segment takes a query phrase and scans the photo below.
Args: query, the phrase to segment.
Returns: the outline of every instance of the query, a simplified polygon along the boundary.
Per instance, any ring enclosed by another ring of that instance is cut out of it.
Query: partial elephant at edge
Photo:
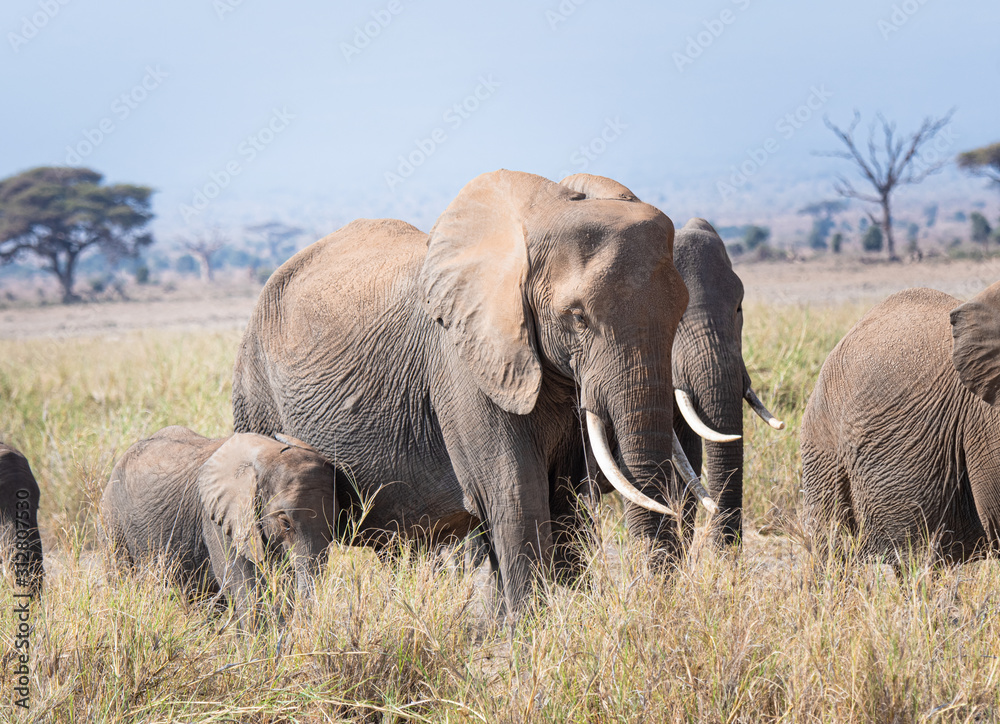
[[[801,434],[802,484],[809,530],[824,548],[843,532],[858,537],[862,555],[899,565],[910,550],[929,550],[937,561],[960,562],[1000,551],[1000,411],[997,407],[997,391],[1000,386],[1000,283],[996,283],[965,303],[939,291],[917,288],[894,294],[868,312],[835,347],[824,364],[804,415]]]
[[[0,442],[0,559],[15,590],[34,597],[41,593],[44,577],[43,552],[37,518],[40,495],[39,487],[26,458],[19,450]]]

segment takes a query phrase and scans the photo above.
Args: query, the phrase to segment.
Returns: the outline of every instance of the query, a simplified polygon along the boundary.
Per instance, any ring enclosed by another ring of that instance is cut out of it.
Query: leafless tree
[[[853,120],[846,129],[842,129],[825,117],[824,123],[848,149],[819,153],[820,155],[853,161],[863,179],[874,191],[868,192],[856,189],[850,180],[843,176],[838,176],[834,188],[840,196],[859,200],[878,205],[881,211],[881,219],[869,213],[869,217],[882,228],[890,260],[898,260],[892,229],[891,200],[893,192],[900,186],[920,183],[929,176],[939,171],[950,161],[942,153],[940,159],[922,159],[920,155],[921,148],[934,138],[950,122],[954,109],[941,118],[927,117],[916,132],[908,136],[897,136],[895,123],[890,123],[880,112],[876,117],[880,130],[874,120],[870,123],[866,148],[867,154],[863,153],[854,139],[854,133],[861,119],[859,112],[855,111]]]
[[[198,259],[202,278],[209,282],[214,282],[212,257],[226,246],[228,241],[218,229],[195,233],[189,238],[181,239],[181,246]]]

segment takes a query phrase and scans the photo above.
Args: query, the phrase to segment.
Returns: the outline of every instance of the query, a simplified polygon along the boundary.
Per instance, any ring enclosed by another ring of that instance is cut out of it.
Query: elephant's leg
[[[490,549],[488,534],[482,524],[478,524],[471,530],[466,538],[458,545],[458,553],[461,558],[460,563],[465,573],[470,574],[489,561]]]
[[[973,442],[967,443],[968,448],[965,452],[968,480],[961,480],[959,493],[960,503],[956,508],[956,529],[960,530],[960,538],[967,544],[968,554],[977,556],[991,552],[995,555],[1000,553],[1000,458],[995,435],[981,435]]]
[[[519,616],[530,603],[535,591],[535,583],[549,562],[552,551],[552,529],[549,510],[548,480],[536,469],[521,469],[520,475],[503,475],[490,482],[490,488],[480,484],[475,497],[479,498],[482,510],[475,512],[484,520],[489,532],[491,569],[498,573],[507,615]]]
[[[824,559],[832,552],[845,553],[837,543],[840,533],[845,532],[855,536],[858,532],[858,523],[851,493],[851,480],[849,474],[830,447],[818,445],[804,439],[801,447],[802,465],[802,489],[805,501],[806,528],[811,533],[819,558]]]
[[[485,589],[485,608],[487,615],[497,620],[504,620],[508,613],[504,595],[503,583],[501,575],[499,558],[492,544],[488,533],[485,529],[472,540],[476,540],[474,554],[483,558],[489,565],[489,580]]]
[[[565,585],[572,585],[583,573],[586,566],[586,556],[597,544],[591,508],[599,496],[596,484],[588,479],[587,461],[582,453],[574,457],[573,462],[554,471],[550,478],[550,506],[552,519],[553,567],[556,581]],[[590,490],[591,483],[595,489]]]
[[[515,520],[501,519],[493,523],[493,546],[496,551],[508,615],[517,616],[528,607],[535,593],[535,585],[547,566],[552,546],[551,522],[548,514],[517,515]]]

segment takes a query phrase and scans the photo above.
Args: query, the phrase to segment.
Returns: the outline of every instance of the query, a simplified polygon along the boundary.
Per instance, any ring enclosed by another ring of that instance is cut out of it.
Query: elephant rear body
[[[233,386],[234,426],[237,431],[268,435],[283,431],[308,440],[352,480],[354,495],[340,495],[344,508],[359,509],[363,497],[372,505],[363,522],[364,533],[380,546],[392,535],[464,535],[475,521],[466,509],[433,408],[436,382],[427,371],[437,353],[440,330],[412,300],[418,298],[417,279],[426,249],[427,235],[406,223],[392,220],[359,220],[310,246],[277,271],[263,291],[237,357]],[[379,281],[387,278],[395,281],[389,286]]]
[[[10,446],[0,443],[0,554],[3,566],[7,568],[16,587],[36,594],[40,592],[44,573],[42,545],[37,519],[37,512],[39,504],[39,487],[23,454]]]
[[[859,536],[862,553],[890,560],[910,549],[923,549],[929,542],[935,554],[948,561],[964,561],[997,544],[996,535],[988,536],[981,512],[988,522],[998,509],[989,504],[990,491],[1000,490],[1000,446],[996,442],[1000,426],[1000,414],[965,388],[952,362],[952,336],[948,314],[959,302],[946,294],[926,289],[911,289],[892,296],[871,310],[840,342],[826,359],[803,418],[801,438],[802,486],[811,531],[822,538],[839,527]]]

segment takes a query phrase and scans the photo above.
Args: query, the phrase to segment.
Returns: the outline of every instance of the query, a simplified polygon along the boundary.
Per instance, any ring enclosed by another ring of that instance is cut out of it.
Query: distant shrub
[[[831,238],[830,244],[830,248],[833,254],[837,254],[841,253],[844,237],[843,233],[839,232],[835,232]]]
[[[200,266],[196,258],[190,254],[185,254],[177,258],[174,267],[179,274],[197,274],[200,270]]]
[[[753,253],[753,258],[758,261],[783,261],[789,259],[789,255],[785,250],[778,249],[766,244],[762,244],[755,249]]]
[[[870,225],[862,237],[862,247],[865,252],[881,252],[883,248],[883,235],[881,229],[875,225]]]
[[[136,268],[135,275],[136,282],[141,285],[149,284],[150,279],[150,271],[149,267],[145,265],[141,265]]]
[[[743,244],[748,251],[752,251],[766,242],[770,236],[770,228],[752,225],[747,227],[743,240]]]
[[[969,219],[971,223],[971,238],[973,242],[986,245],[992,233],[992,229],[985,216],[977,211],[973,211],[970,215]]]

